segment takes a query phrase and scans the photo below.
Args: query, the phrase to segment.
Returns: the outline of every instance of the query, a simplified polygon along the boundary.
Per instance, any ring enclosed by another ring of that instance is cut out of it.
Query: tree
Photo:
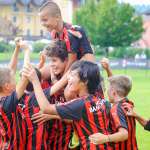
[[[142,23],[143,24],[141,16],[136,16],[134,8],[128,4],[118,3],[117,0],[100,0],[99,2],[92,0],[88,0],[86,4],[78,10],[75,14],[75,23],[82,25],[87,31],[91,40],[94,45],[99,45],[103,47],[107,47],[111,46],[115,47],[122,46],[130,46],[133,42],[138,40],[141,36],[143,31]]]

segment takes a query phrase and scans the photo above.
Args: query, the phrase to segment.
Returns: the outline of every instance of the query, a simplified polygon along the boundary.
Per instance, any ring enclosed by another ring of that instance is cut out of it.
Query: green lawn
[[[10,59],[12,55],[12,53],[10,52],[6,53],[0,53],[0,61],[5,61],[10,60]],[[39,53],[31,53],[31,59],[38,59],[39,57]],[[23,59],[24,58],[24,54],[22,51],[19,55],[19,59]]]
[[[114,70],[113,73],[116,74],[126,74],[132,77],[133,81],[133,87],[131,92],[129,96],[129,100],[130,99],[134,102],[136,109],[143,117],[148,118],[150,119],[150,107],[149,109],[150,103],[150,70],[144,71],[146,70],[126,70],[128,71],[120,70]],[[136,135],[137,133],[137,138],[139,149],[140,150],[150,150],[150,132],[144,130],[138,122],[137,125],[137,130]],[[101,73],[105,76],[107,75],[103,72]]]

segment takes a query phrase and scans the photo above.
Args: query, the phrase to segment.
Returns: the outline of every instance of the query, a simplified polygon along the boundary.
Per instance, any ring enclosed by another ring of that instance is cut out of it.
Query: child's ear
[[[118,95],[116,91],[114,89],[113,91],[113,95],[116,96]]]
[[[2,88],[3,91],[7,91],[11,88],[10,87],[9,83],[5,83]]]
[[[84,87],[86,85],[87,87],[88,81],[84,81],[86,82],[81,82],[81,83]]]

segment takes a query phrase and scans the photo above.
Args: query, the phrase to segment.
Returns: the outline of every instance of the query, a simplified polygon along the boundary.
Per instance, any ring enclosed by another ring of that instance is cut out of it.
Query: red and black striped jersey
[[[68,150],[69,148],[68,146],[71,138],[72,136],[73,128],[72,123],[70,123],[60,120],[53,120],[53,124],[52,125],[51,123],[52,127],[50,127],[50,131],[52,132],[49,132],[50,136],[49,135],[50,141],[49,139],[50,143],[50,149],[53,150]],[[66,101],[64,97],[63,91],[60,92],[51,97],[51,99],[54,104],[63,103]]]
[[[18,100],[16,94],[16,92],[14,92],[9,96],[8,96],[1,98],[0,103],[0,132],[1,132],[3,148],[1,149],[6,149],[11,150],[15,149],[16,150],[21,150],[19,149],[25,150],[24,146],[24,142],[23,137],[21,130],[22,130],[20,124],[20,120],[21,122],[22,118],[20,114],[19,108],[17,108]]]
[[[65,41],[68,53],[75,53],[77,54],[77,58],[79,59],[86,54],[89,53],[93,54],[93,51],[87,38],[86,34],[84,30],[81,26],[73,25],[66,23],[64,23],[63,31],[60,35],[58,32],[54,31],[51,32],[51,35],[52,39],[57,39]],[[80,37],[76,37],[76,36],[69,32],[70,29],[73,33],[73,31],[77,31],[80,35]]]
[[[23,125],[22,123],[22,128],[24,128],[24,138],[25,140],[24,145],[25,149],[29,149],[42,150],[48,150],[49,148],[49,137],[48,130],[49,124],[50,123],[46,122],[42,124],[33,123],[33,121],[31,119],[32,115],[39,112],[40,110],[38,103],[34,94],[35,93],[30,93],[28,96],[27,94],[21,99],[23,99],[19,104],[23,106],[23,109],[22,114],[21,114],[24,119],[25,123]],[[48,93],[49,93],[49,89],[45,89],[44,91],[45,95]]]
[[[125,141],[114,144],[114,150],[136,150],[138,149],[137,145],[136,136],[136,124],[135,119],[134,117],[130,117],[126,116],[126,111],[122,106],[123,103],[126,102],[132,104],[134,104],[126,98],[125,99],[119,102],[114,104],[111,109],[110,113],[111,127],[113,132],[111,133],[115,133],[118,132],[119,127],[120,128],[125,128],[128,132],[128,139]]]
[[[87,97],[84,97],[70,101],[63,104],[60,104],[56,106],[56,109],[59,115],[62,119],[68,119],[73,120],[73,125],[77,134],[79,138],[81,149],[86,150],[91,150],[97,149],[102,150],[111,149],[111,148],[107,143],[105,144],[97,145],[97,146],[91,143],[89,139],[89,136],[95,133],[99,133],[98,132],[105,134],[110,134],[108,133],[109,123],[109,119],[110,103],[107,101],[103,99],[102,99],[98,96],[91,95]]]

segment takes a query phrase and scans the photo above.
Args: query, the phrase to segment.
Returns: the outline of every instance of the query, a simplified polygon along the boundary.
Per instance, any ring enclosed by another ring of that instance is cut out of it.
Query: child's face
[[[114,102],[114,88],[109,84],[107,91],[108,98],[111,104],[112,103]]]
[[[71,90],[67,85],[64,91],[64,94],[66,101],[69,101],[74,99],[78,97],[78,96],[73,90],[72,92],[72,88]]]
[[[58,23],[58,18],[56,17],[51,17],[48,12],[49,11],[44,10],[39,14],[40,18],[40,21],[42,25],[43,26],[50,32],[55,29],[57,29]]]
[[[73,93],[77,95],[78,95],[81,87],[81,84],[84,82],[81,82],[81,81],[78,74],[77,70],[73,70],[72,72],[71,70],[68,76],[68,83],[66,88],[69,89],[68,92]]]
[[[56,57],[51,57],[50,61],[51,59],[51,63],[52,71],[53,71],[55,75],[63,74],[64,73],[67,62],[67,60],[66,60],[63,62],[60,58]]]

